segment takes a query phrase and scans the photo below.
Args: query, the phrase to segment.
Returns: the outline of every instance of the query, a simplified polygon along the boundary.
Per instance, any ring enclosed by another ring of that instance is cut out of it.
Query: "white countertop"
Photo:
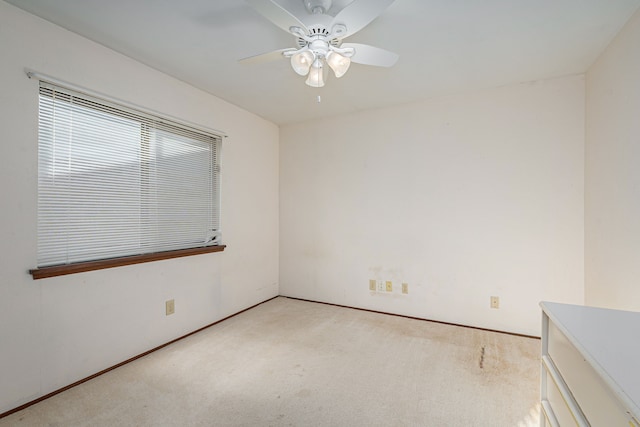
[[[582,306],[547,302],[541,302],[540,306],[550,319],[563,333],[573,345],[577,348],[636,419],[640,419],[640,313]]]

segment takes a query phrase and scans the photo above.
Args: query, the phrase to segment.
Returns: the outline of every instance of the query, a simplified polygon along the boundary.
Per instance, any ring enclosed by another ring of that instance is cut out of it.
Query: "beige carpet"
[[[538,427],[539,340],[300,301],[280,297],[113,371],[0,420],[0,426],[487,426]]]

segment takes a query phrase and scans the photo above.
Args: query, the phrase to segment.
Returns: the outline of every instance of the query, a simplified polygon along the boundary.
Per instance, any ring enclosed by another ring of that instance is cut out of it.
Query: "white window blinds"
[[[39,99],[38,257],[40,267],[190,248],[219,243],[215,238],[219,230],[219,157],[221,138],[171,121],[41,81]]]

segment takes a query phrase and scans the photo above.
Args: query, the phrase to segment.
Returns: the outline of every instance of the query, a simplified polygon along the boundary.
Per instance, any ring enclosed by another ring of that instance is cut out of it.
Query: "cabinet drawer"
[[[584,359],[580,353],[554,324],[550,322],[548,338],[548,353],[573,395],[577,403],[592,427],[608,427],[621,426],[628,427],[632,420],[628,413],[611,392],[606,384],[590,364]]]
[[[563,427],[567,426],[568,427],[579,426],[569,408],[552,377],[548,371],[544,370],[546,377],[546,383],[547,387],[546,394],[546,398],[558,424]],[[542,425],[548,425],[553,426],[553,423],[547,424],[546,423]]]

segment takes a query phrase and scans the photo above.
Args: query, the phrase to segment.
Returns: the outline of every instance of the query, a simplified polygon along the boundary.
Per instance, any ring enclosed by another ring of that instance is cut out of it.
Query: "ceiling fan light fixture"
[[[322,87],[325,85],[323,71],[323,66],[322,62],[318,59],[316,59],[311,67],[309,72],[308,77],[305,83],[312,87]]]
[[[347,72],[349,68],[351,63],[351,59],[338,53],[334,51],[332,51],[327,54],[326,59],[327,63],[333,71],[336,78],[340,78]]]
[[[298,74],[304,76],[309,73],[310,68],[314,61],[314,57],[313,53],[307,50],[295,54],[291,56],[291,65],[294,71]]]

